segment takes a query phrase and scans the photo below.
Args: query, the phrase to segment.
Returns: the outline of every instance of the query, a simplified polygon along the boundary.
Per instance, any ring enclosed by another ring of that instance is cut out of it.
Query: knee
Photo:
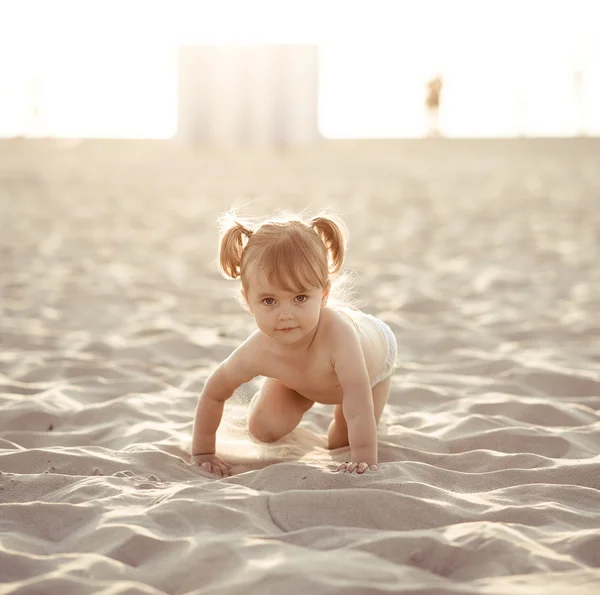
[[[330,424],[328,430],[328,450],[334,450],[340,448],[349,446],[349,441],[348,436],[347,427],[341,428],[339,422],[338,424],[334,418]]]
[[[248,420],[248,431],[254,438],[262,442],[269,443],[277,441],[280,437],[270,430],[259,417],[253,409]]]

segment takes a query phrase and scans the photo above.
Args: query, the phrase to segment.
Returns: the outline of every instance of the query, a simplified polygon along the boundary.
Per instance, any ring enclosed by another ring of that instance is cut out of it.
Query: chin
[[[287,343],[294,342],[299,338],[297,332],[281,332],[277,330],[273,329],[260,329],[262,333],[271,339],[279,342],[283,342]]]
[[[295,332],[275,332],[275,338],[286,343],[292,343],[297,341],[301,339],[304,335],[301,333],[293,331]]]
[[[286,344],[291,344],[296,343],[302,340],[306,335],[302,330],[296,329],[298,330],[287,332],[274,331],[274,338],[280,342]]]

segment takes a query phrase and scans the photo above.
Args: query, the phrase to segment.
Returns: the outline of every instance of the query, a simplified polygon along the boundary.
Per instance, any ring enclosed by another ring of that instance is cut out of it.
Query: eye
[[[262,299],[262,303],[268,306],[273,305],[275,302],[274,298],[269,297]]]
[[[308,298],[308,296],[304,295],[299,295],[295,297],[296,301],[300,303],[304,303]]]

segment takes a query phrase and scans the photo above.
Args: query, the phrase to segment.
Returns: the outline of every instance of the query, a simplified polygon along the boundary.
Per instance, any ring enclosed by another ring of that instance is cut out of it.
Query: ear
[[[323,292],[321,304],[321,308],[325,307],[327,303],[330,292],[331,287],[331,283],[329,280],[326,287]]]

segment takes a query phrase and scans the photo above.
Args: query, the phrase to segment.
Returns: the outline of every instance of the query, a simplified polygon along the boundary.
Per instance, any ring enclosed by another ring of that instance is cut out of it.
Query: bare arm
[[[231,397],[236,388],[249,381],[257,375],[255,362],[256,358],[255,336],[253,335],[239,347],[223,362],[213,371],[207,380],[198,401],[196,409],[192,440],[191,451],[192,456],[214,454],[216,446],[216,433],[221,421],[225,401]]]
[[[198,400],[195,415],[191,449],[191,455],[215,454],[216,442],[216,432],[221,422],[225,401],[230,398],[237,387],[227,383],[223,369],[221,365],[210,375]]]
[[[355,330],[348,324],[343,324],[335,332],[335,347],[334,364],[335,370],[343,390],[342,411],[348,427],[348,435],[352,462],[358,463],[365,462],[369,467],[377,464],[377,432],[372,393],[367,369],[359,338]]]

